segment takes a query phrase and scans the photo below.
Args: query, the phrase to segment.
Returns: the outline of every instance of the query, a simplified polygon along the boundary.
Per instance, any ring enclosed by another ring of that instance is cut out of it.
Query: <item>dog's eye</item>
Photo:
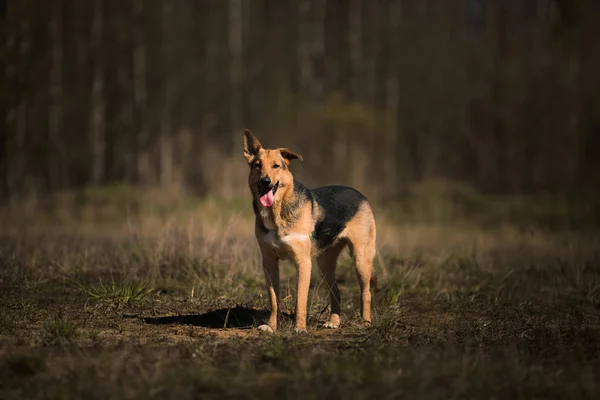
[[[254,164],[254,167],[258,169],[260,169],[262,166],[263,165],[259,162],[258,162]]]
[[[274,163],[273,168],[276,169],[280,168],[280,165],[276,164],[275,165]]]

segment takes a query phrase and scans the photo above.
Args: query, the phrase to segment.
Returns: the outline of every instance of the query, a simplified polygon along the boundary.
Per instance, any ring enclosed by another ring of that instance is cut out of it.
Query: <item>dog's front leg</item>
[[[299,258],[298,256],[296,261],[297,275],[297,298],[296,307],[295,326],[295,330],[297,333],[306,332],[307,306],[311,272],[311,261],[310,252],[307,254],[302,254]]]
[[[263,269],[265,276],[266,283],[269,295],[271,311],[268,324],[266,324],[259,326],[259,330],[267,332],[274,333],[277,329],[277,316],[279,308],[279,274],[278,257],[270,251],[263,251],[262,257],[263,259]]]
[[[311,243],[308,234],[293,233],[283,237],[282,241],[288,245],[288,250],[293,256],[293,260],[296,266],[297,272],[297,294],[296,305],[295,328],[295,332],[306,332],[307,306],[311,272]]]

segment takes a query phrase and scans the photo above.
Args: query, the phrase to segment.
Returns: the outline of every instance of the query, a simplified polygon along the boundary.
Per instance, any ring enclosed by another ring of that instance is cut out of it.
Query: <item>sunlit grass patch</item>
[[[50,344],[55,343],[60,343],[71,342],[77,338],[80,332],[78,324],[64,314],[57,314],[49,317],[44,324],[42,336],[44,343]]]
[[[133,305],[142,301],[152,294],[154,291],[149,282],[123,282],[117,283],[113,278],[109,283],[105,283],[100,279],[97,285],[88,286],[76,281],[69,281],[72,285],[87,294],[90,300],[97,301],[114,307],[118,307],[126,305]]]

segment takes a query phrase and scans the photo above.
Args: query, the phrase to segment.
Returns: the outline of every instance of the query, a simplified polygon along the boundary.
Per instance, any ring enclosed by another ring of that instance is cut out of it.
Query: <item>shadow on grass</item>
[[[231,308],[224,308],[208,312],[203,314],[175,316],[155,317],[151,317],[143,318],[144,322],[154,325],[175,324],[199,326],[209,328],[226,328],[249,329],[265,322],[268,318],[270,313],[266,310],[259,310],[238,306]],[[282,318],[291,319],[292,316],[284,313]]]

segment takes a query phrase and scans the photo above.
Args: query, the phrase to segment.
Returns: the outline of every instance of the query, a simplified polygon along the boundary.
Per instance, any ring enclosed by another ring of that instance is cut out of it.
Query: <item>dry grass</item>
[[[290,320],[284,320],[282,330],[274,337],[259,335],[255,327],[264,316],[267,304],[249,205],[245,201],[192,203],[175,198],[166,206],[145,208],[143,212],[107,209],[102,205],[57,213],[3,214],[0,224],[0,398],[218,398],[226,396],[241,398],[289,397],[412,398],[596,398],[600,389],[600,237],[595,231],[546,230],[503,223],[492,229],[465,224],[428,223],[394,224],[379,211],[379,255],[376,267],[379,277],[372,328],[361,327],[358,316],[358,287],[349,258],[345,255],[337,269],[344,302],[343,328],[336,332],[318,329],[318,321],[325,321],[328,296],[315,270],[310,297],[309,334],[293,335]],[[283,311],[293,314],[294,268],[284,262],[282,273]]]

